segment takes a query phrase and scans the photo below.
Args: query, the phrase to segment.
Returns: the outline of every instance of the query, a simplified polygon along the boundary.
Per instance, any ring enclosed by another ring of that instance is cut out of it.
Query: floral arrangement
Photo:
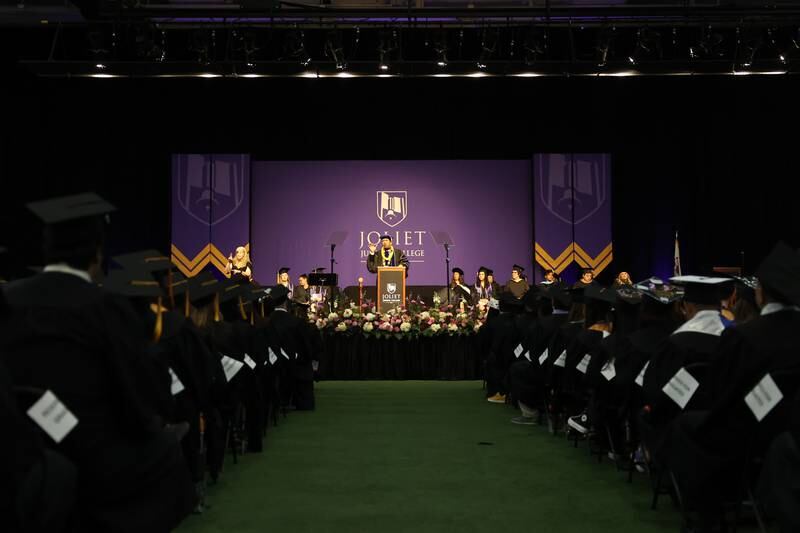
[[[330,307],[322,303],[311,303],[308,313],[308,320],[324,333],[349,335],[361,334],[366,337],[406,339],[442,335],[471,335],[477,333],[484,323],[488,308],[486,302],[482,301],[476,305],[460,307],[451,305],[429,306],[421,299],[407,298],[405,307],[378,314],[372,302],[365,302],[360,306],[354,302],[346,302],[340,307]]]

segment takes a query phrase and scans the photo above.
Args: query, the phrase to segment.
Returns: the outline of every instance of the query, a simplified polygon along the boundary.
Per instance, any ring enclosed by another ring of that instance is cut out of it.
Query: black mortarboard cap
[[[380,236],[380,240],[386,239],[390,239],[388,240],[392,241],[392,237],[390,235],[386,234]]]
[[[516,270],[520,274],[524,272],[525,268],[517,264],[514,264],[512,267],[512,271]]]
[[[156,298],[163,295],[163,291],[158,283],[149,272],[131,269],[120,269],[110,271],[103,281],[102,285],[105,290],[113,293],[122,295],[129,298]]]
[[[191,277],[189,288],[188,287],[190,301],[195,304],[203,304],[217,293],[219,288],[219,282],[210,272],[205,271],[192,278]]]
[[[272,287],[268,290],[268,295],[273,301],[275,305],[279,305],[283,303],[288,297],[289,291],[284,285],[279,284]]]
[[[290,270],[290,268],[288,267],[282,267],[278,270],[278,274],[288,273]]]
[[[625,285],[616,289],[616,294],[617,302],[632,305],[636,305],[641,304],[643,296],[641,291],[630,285]]]
[[[241,293],[244,300],[251,302],[256,301],[266,296],[265,288],[253,282],[254,283],[248,283],[243,285]]]
[[[756,272],[756,276],[762,284],[771,292],[776,293],[791,303],[800,306],[800,255],[785,243],[779,242],[761,263]]]
[[[172,274],[172,291],[174,295],[184,294],[190,286],[190,278],[185,277],[183,274],[175,270]]]
[[[240,278],[226,278],[218,283],[218,287],[217,289],[220,295],[220,303],[222,303],[238,298],[242,293],[243,284],[241,283]]]
[[[641,291],[642,295],[663,305],[667,305],[683,298],[684,290],[676,286],[666,285],[660,278],[652,277],[634,284],[635,288]]]
[[[456,267],[452,269],[453,274],[454,273],[459,273],[462,277],[464,276],[464,272],[461,268],[457,267]]]
[[[144,250],[112,257],[113,261],[126,269],[131,269],[152,272],[160,272],[170,270],[173,266],[169,257],[162,253],[156,250]]]
[[[84,219],[89,219],[106,215],[117,209],[95,193],[83,193],[74,195],[48,199],[29,203],[25,206],[46,224],[50,225]]]
[[[732,282],[731,278],[712,277],[688,275],[670,278],[670,282],[684,286],[684,301],[697,304],[706,305],[720,305],[721,297],[720,295],[723,284]]]
[[[478,272],[483,272],[486,274],[488,274],[490,271],[491,270],[486,267],[482,266],[478,269]]]
[[[322,273],[327,269],[324,267],[316,267],[310,272],[315,273]]]
[[[487,267],[485,271],[487,276],[489,275],[493,275],[494,273],[494,271],[492,269],[488,268]]]
[[[44,223],[44,245],[48,256],[60,257],[64,255],[74,254],[78,250],[84,250],[88,247],[93,247],[102,243],[103,239],[106,216],[117,209],[95,193],[83,193],[81,194],[55,198],[33,202],[25,206]]]
[[[616,291],[602,287],[598,284],[591,284],[586,286],[583,292],[584,301],[593,300],[591,301],[606,303],[612,305],[616,303],[617,297]]]

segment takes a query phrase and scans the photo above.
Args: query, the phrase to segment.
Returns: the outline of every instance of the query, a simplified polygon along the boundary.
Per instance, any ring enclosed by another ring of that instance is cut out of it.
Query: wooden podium
[[[405,305],[406,282],[406,269],[400,265],[395,267],[378,267],[376,295],[377,295],[377,312],[384,313],[391,309],[400,308]]]

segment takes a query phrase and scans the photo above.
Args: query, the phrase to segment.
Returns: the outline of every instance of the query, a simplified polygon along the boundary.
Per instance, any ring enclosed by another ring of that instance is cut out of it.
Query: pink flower
[[[394,332],[400,332],[400,328],[396,326],[393,329]]]

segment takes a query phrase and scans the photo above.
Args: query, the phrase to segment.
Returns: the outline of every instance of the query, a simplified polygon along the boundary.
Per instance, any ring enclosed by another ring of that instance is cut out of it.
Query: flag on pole
[[[681,270],[681,266],[679,244],[678,233],[676,230],[675,238],[674,253],[674,257],[673,276],[682,276]]]

